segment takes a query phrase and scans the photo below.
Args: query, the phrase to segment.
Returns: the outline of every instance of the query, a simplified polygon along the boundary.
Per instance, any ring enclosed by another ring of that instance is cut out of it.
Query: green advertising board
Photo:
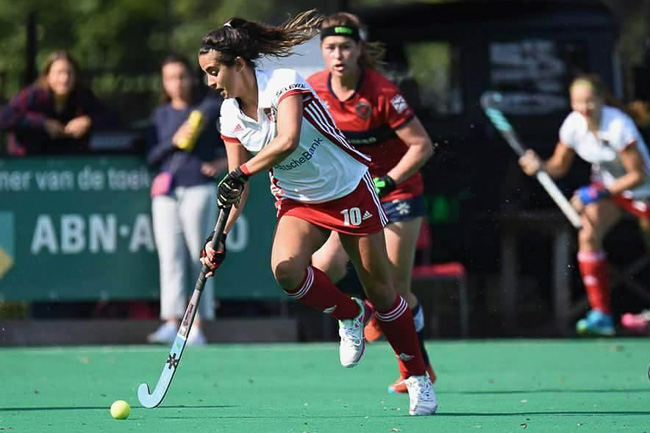
[[[159,297],[159,271],[152,229],[149,188],[152,177],[141,158],[125,156],[105,157],[75,157],[0,159],[0,300],[83,300],[154,299]],[[228,237],[228,259],[220,269],[215,281],[217,296],[222,299],[260,299],[277,298],[283,295],[270,273],[270,247],[275,221],[275,211],[266,176],[260,175],[253,178],[251,184],[252,191],[245,210]],[[194,276],[188,283],[188,294],[194,284]]]

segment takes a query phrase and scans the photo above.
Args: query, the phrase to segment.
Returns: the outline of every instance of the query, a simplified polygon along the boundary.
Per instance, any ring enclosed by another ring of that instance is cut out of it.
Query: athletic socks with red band
[[[426,369],[415,328],[412,314],[405,299],[398,294],[394,303],[387,311],[381,311],[377,310],[376,316],[383,333],[386,337],[398,357],[398,361],[402,377],[406,378],[414,375],[420,376],[425,374]]]
[[[609,284],[608,265],[605,253],[602,251],[597,252],[578,252],[578,263],[591,308],[602,312],[606,314],[611,314],[610,290]]]
[[[284,290],[290,298],[297,300],[308,306],[319,310],[339,320],[343,320],[352,319],[359,315],[359,305],[349,296],[340,291],[332,282],[325,273],[316,268],[309,266],[306,271],[305,277],[297,289],[291,292]]]

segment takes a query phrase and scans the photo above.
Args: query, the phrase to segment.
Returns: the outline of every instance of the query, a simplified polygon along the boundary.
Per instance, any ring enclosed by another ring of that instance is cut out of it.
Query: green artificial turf
[[[266,432],[298,433],[395,432],[612,432],[617,431],[650,432],[650,384],[646,373],[650,356],[650,341],[644,339],[596,340],[427,342],[439,378],[435,388],[441,405],[433,417],[409,417],[407,396],[387,394],[386,389],[397,373],[394,355],[385,343],[370,344],[361,365],[351,370],[339,367],[337,344],[215,345],[202,348],[188,347],[164,403],[156,409],[140,408],[135,391],[143,380],[154,387],[167,355],[168,347],[84,347],[0,350],[0,433],[138,432],[166,433],[237,432],[249,433]],[[125,421],[112,420],[109,411],[110,404],[120,398],[131,404],[131,416]]]

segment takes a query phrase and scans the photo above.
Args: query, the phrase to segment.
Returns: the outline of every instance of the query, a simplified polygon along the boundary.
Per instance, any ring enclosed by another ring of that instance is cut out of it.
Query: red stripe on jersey
[[[222,140],[225,142],[240,144],[242,143],[237,138],[221,135]]]
[[[353,148],[342,135],[340,131],[336,127],[330,117],[317,109],[320,104],[315,98],[310,103],[305,106],[303,113],[306,120],[331,141],[355,159],[365,165],[368,165],[370,161],[369,157]]]
[[[322,106],[320,101],[312,97],[311,99],[306,99],[304,104],[306,111],[310,112],[315,120],[318,120],[322,128],[328,131],[332,135],[338,137],[338,141],[345,146],[353,148],[349,143],[334,121],[329,112]]]
[[[272,195],[277,199],[275,200],[280,200],[283,194],[282,195],[282,190],[279,186],[277,182],[277,180],[274,176],[273,171],[273,169],[270,169],[269,172],[270,184],[271,182],[270,188]]]
[[[281,96],[280,97],[278,101],[278,105],[285,98],[292,95],[299,94],[303,94],[308,93],[306,94],[311,94],[311,91],[307,89],[294,89],[289,91],[288,91]]]

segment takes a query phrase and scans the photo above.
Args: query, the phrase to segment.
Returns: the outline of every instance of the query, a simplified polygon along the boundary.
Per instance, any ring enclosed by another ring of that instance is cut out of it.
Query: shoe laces
[[[409,391],[414,390],[413,395],[418,397],[418,399],[427,400],[432,400],[432,388],[430,380],[423,376],[424,377],[414,377],[413,380],[406,380],[406,382],[409,386],[408,387]]]
[[[363,341],[363,334],[361,331],[361,321],[358,317],[350,320],[344,320],[340,321],[341,326],[339,328],[339,336],[341,337],[341,341],[347,344],[355,346],[360,346]]]

